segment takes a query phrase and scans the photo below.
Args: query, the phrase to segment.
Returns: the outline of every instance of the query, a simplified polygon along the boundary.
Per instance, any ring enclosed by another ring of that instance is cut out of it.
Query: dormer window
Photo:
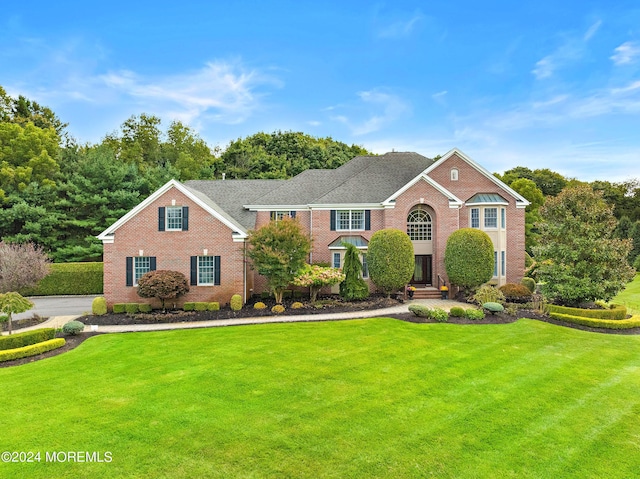
[[[451,181],[458,181],[459,176],[459,172],[457,168],[452,168],[450,171],[450,177]]]

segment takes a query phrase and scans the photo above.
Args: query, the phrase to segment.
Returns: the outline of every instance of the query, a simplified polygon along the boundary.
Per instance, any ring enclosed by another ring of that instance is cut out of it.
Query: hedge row
[[[48,340],[55,338],[55,328],[42,328],[34,330],[15,334],[6,336],[0,336],[0,350],[6,350],[20,348],[42,342]]]
[[[28,357],[36,355],[59,348],[65,345],[66,342],[64,338],[55,338],[22,347],[0,351],[0,362]]]
[[[623,305],[613,305],[611,309],[588,309],[574,308],[555,305],[549,305],[549,309],[550,313],[555,313],[580,317],[584,318],[588,318],[608,320],[624,320],[627,315],[627,308]]]
[[[640,316],[634,316],[628,319],[616,320],[590,318],[551,312],[550,317],[554,319],[571,323],[595,328],[614,329],[627,329],[640,327]]]
[[[113,306],[113,313],[117,314],[124,313],[130,314],[143,313],[148,313],[152,312],[152,306],[147,303],[114,303]]]
[[[220,306],[219,302],[185,302],[183,306],[184,311],[216,311],[220,310]]]
[[[44,278],[40,282],[37,287],[24,290],[20,292],[23,296],[75,295],[98,294],[103,294],[103,262],[88,262],[86,263],[52,263],[50,266],[50,273]]]

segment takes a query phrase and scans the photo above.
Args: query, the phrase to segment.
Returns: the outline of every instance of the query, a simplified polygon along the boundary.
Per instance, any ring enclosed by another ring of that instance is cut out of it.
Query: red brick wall
[[[116,230],[113,244],[104,244],[104,293],[109,305],[124,302],[151,302],[155,305],[159,305],[159,301],[140,298],[137,294],[137,287],[126,287],[126,256],[139,256],[139,251],[143,250],[143,256],[156,256],[157,270],[172,270],[181,272],[190,280],[190,256],[204,255],[203,250],[208,249],[208,255],[221,256],[221,286],[190,286],[190,292],[174,301],[178,306],[187,301],[218,301],[222,304],[227,304],[233,294],[243,294],[243,243],[233,243],[230,229],[176,189],[172,188]],[[189,206],[189,231],[158,231],[158,207],[172,206],[172,200],[176,201],[176,206]]]

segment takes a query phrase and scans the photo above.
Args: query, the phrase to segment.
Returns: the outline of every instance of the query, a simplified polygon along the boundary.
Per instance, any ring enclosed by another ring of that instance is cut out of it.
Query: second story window
[[[337,210],[337,230],[365,230],[365,217],[364,210]]]
[[[182,230],[183,218],[183,211],[182,207],[166,207],[166,231],[177,231]]]

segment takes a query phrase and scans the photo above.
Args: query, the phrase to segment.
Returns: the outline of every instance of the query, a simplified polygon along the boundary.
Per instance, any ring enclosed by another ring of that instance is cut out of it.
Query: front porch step
[[[440,291],[434,287],[425,287],[423,288],[417,288],[415,292],[413,298],[416,299],[440,299],[441,295]]]

